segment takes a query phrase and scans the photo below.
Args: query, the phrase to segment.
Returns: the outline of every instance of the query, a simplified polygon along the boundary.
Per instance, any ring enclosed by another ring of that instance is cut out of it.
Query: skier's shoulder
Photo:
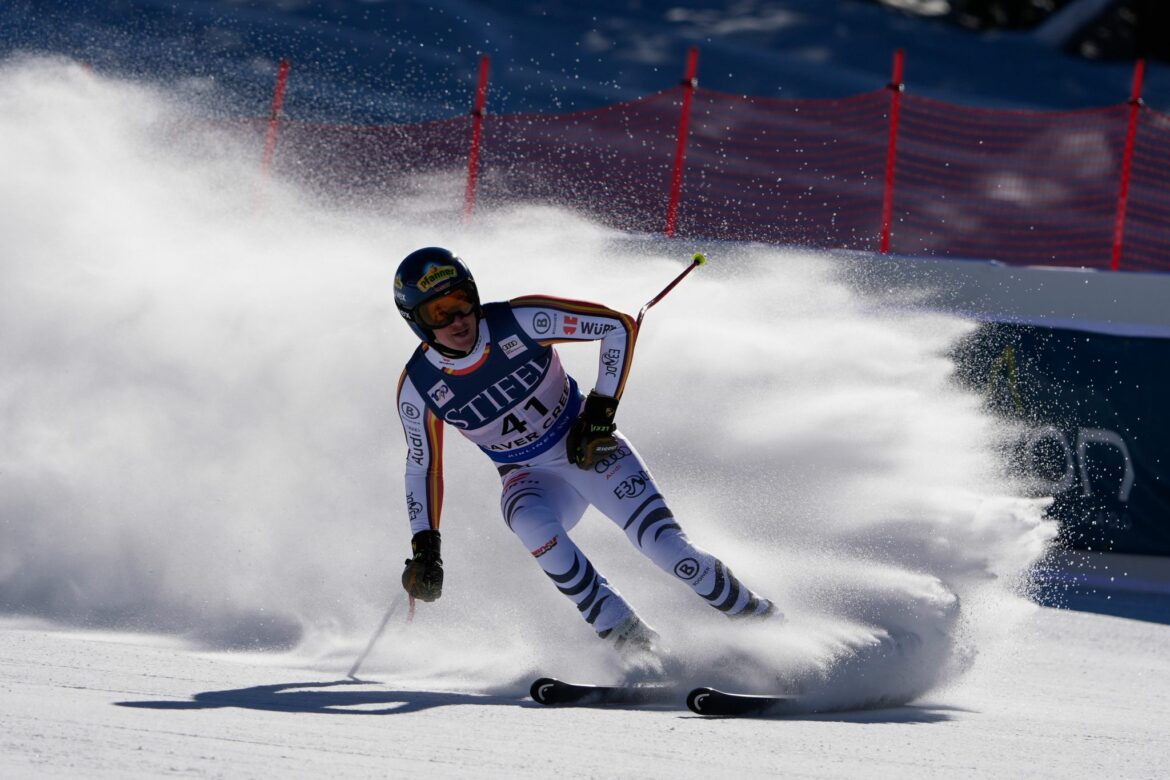
[[[586,302],[561,297],[543,294],[531,294],[510,299],[506,302],[512,309],[533,307],[538,308],[563,309],[567,306],[579,305]]]
[[[610,318],[624,321],[629,316],[604,304],[583,299],[567,298],[549,295],[537,294],[539,295],[528,295],[510,299],[507,303],[514,309],[546,309],[570,315],[600,318]]]
[[[419,416],[419,410],[425,403],[417,377],[413,375],[409,361],[402,372],[397,385],[396,396],[400,414],[403,418],[404,424],[416,421]]]
[[[531,312],[518,311],[513,300],[483,303],[484,316],[489,330],[493,335],[506,335],[515,331],[526,331],[526,321],[531,318]]]
[[[426,362],[425,352],[430,348],[424,343],[420,343],[415,349],[405,364],[403,374],[404,378],[409,377],[415,367],[421,362]]]
[[[487,318],[489,322],[502,316],[511,315],[513,306],[511,301],[498,301],[494,302],[489,302],[482,304],[485,318]]]
[[[443,365],[444,359],[435,351],[433,346],[423,343],[417,347],[405,365],[403,373],[409,383],[420,389],[427,387],[437,374],[443,373]]]

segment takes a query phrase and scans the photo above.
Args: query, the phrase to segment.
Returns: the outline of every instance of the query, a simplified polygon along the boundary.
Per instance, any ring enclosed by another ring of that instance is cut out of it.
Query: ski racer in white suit
[[[599,573],[568,535],[590,503],[620,526],[632,544],[662,570],[687,585],[714,608],[733,618],[778,615],[774,606],[745,587],[719,559],[692,544],[678,524],[642,458],[612,423],[631,363],[637,329],[631,317],[594,303],[537,296],[481,305],[474,281],[465,263],[448,249],[428,247],[409,254],[400,264],[394,282],[398,310],[423,342],[408,362],[399,382],[397,401],[407,445],[405,488],[413,557],[407,561],[402,580],[405,590],[419,600],[432,601],[441,596],[443,580],[439,529],[443,489],[442,450],[444,423],[457,429],[495,462],[502,479],[501,508],[504,520],[558,589],[574,603],[585,621],[626,656],[655,652],[657,633],[638,618],[626,599]],[[595,388],[584,398],[562,366],[553,344],[576,341],[601,341],[599,367]]]

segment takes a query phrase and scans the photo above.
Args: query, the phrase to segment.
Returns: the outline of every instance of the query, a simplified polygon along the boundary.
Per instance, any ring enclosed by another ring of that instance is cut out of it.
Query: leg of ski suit
[[[586,620],[601,634],[632,615],[632,609],[569,538],[568,533],[591,503],[623,529],[631,543],[658,567],[685,583],[710,605],[729,616],[763,615],[774,611],[770,602],[751,593],[718,558],[692,544],[676,521],[643,461],[627,440],[618,433],[619,451],[587,470],[569,463],[562,447],[557,447],[530,463],[505,471],[501,506],[506,522],[532,553],[547,575],[576,603]]]
[[[588,503],[553,469],[527,465],[505,474],[501,506],[507,525],[526,546],[559,590],[573,601],[586,621],[598,632],[606,631],[626,620],[634,612],[624,599],[594,567],[568,534],[584,513]]]

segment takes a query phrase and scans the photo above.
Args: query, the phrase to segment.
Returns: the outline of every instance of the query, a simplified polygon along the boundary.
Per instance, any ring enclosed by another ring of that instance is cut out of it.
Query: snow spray
[[[409,538],[401,475],[405,449],[394,405],[395,384],[416,342],[393,308],[391,278],[400,258],[421,245],[450,245],[470,263],[485,301],[535,293],[594,300],[632,312],[691,259],[691,248],[664,241],[635,242],[563,209],[525,205],[461,220],[458,172],[394,203],[341,206],[261,174],[261,136],[190,121],[190,108],[158,88],[103,78],[67,61],[28,59],[0,63],[0,265],[0,426],[0,610],[64,623],[185,634],[200,648],[284,650],[342,675],[395,595]],[[830,255],[777,247],[706,246],[711,262],[659,305],[643,326],[617,422],[643,453],[687,534],[787,614],[786,624],[733,625],[631,549],[619,528],[591,510],[573,536],[702,684],[771,686],[804,691],[813,710],[904,702],[952,678],[1002,625],[1018,583],[1054,535],[1038,502],[1018,497],[998,458],[1003,433],[976,396],[954,385],[948,351],[972,326],[954,318],[884,310],[854,291]],[[520,692],[537,673],[598,680],[618,674],[615,659],[540,571],[500,519],[496,470],[474,447],[450,431],[445,451],[444,597],[420,608],[412,626],[391,626],[365,666],[385,679],[425,680],[430,686]],[[588,389],[598,368],[595,344],[560,346],[565,363]]]

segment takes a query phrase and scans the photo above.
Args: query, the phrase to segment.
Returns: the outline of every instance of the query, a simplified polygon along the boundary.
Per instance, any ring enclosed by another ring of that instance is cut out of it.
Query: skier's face
[[[461,352],[470,352],[474,345],[477,337],[477,318],[475,314],[475,306],[470,295],[466,289],[457,289],[445,295],[421,304],[416,311],[416,316],[423,325],[431,329],[437,342],[444,347]]]
[[[440,345],[461,353],[469,353],[474,346],[478,335],[477,318],[473,311],[464,313],[458,312],[453,314],[450,324],[440,328],[433,329],[434,338]]]

